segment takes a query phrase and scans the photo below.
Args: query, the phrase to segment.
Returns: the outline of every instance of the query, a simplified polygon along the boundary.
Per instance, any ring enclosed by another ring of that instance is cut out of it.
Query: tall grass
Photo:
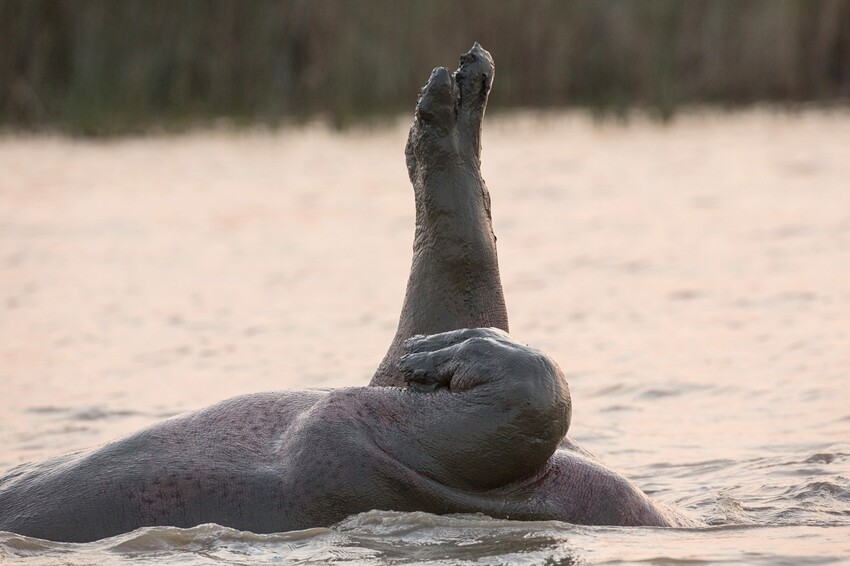
[[[600,111],[620,111],[638,105],[665,117],[685,103],[741,104],[756,101],[846,101],[850,95],[850,0],[467,0],[463,1],[339,0],[294,0],[289,2],[218,0],[0,0],[0,125],[18,128],[53,128],[77,134],[112,134],[138,131],[154,126],[177,128],[220,117],[247,122],[270,122],[325,113],[338,124],[412,108],[416,93],[436,63],[451,67],[475,39],[492,52],[497,64],[497,84],[491,104],[495,107],[587,106]]]

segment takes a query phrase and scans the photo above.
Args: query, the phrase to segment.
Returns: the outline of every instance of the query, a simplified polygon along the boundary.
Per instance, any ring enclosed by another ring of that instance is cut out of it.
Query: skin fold
[[[256,532],[277,532],[332,524],[351,514],[375,508],[440,513],[479,511],[483,504],[496,515],[503,509],[500,499],[477,492],[518,481],[545,466],[567,431],[570,415],[570,396],[561,370],[541,352],[514,342],[508,335],[495,329],[470,329],[411,339],[400,365],[411,386],[404,388],[367,387],[253,394],[231,399],[205,409],[174,417],[122,439],[94,449],[14,468],[0,479],[0,529],[51,540],[84,542],[152,525],[187,527],[209,522]]]
[[[16,467],[0,476],[0,530],[58,541],[87,542],[154,524],[187,527],[209,522],[262,533],[331,525],[349,515],[374,509],[444,513],[481,513],[500,518],[564,521],[585,524],[684,526],[693,522],[655,503],[623,477],[606,467],[566,437],[571,419],[571,398],[562,372],[550,357],[510,337],[491,221],[489,194],[480,173],[481,123],[495,72],[491,56],[476,43],[452,75],[444,68],[435,69],[420,96],[405,152],[416,203],[416,226],[412,266],[398,330],[370,385],[326,391],[290,391],[244,395],[158,423],[137,433],[96,448]]]

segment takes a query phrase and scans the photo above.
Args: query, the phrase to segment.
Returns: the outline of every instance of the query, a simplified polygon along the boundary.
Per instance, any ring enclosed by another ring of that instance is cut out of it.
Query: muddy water
[[[114,563],[160,560],[188,563],[347,562],[611,563],[664,562],[830,563],[850,558],[850,220],[850,113],[807,112],[791,115],[753,111],[739,114],[686,116],[667,127],[645,122],[595,124],[582,115],[496,116],[485,125],[484,172],[490,188],[505,292],[514,335],[551,353],[567,372],[574,398],[572,435],[654,496],[712,525],[694,530],[619,529],[382,512],[354,516],[334,528],[270,535],[243,533],[212,525],[189,529],[149,529],[86,545],[56,544],[0,533],[0,560],[55,564]],[[402,154],[407,124],[392,128],[336,134],[319,127],[268,133],[201,133],[177,137],[87,143],[49,138],[0,138],[0,469],[106,441],[173,414],[248,391],[366,384],[394,333],[409,265],[414,210]]]

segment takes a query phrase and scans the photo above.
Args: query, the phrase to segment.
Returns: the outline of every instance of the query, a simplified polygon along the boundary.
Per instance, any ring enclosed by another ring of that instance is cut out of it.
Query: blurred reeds
[[[249,123],[271,123],[326,114],[336,125],[411,109],[418,91],[434,65],[456,66],[458,56],[477,40],[494,54],[497,64],[497,85],[490,104],[494,108],[584,106],[600,112],[622,112],[636,106],[668,118],[684,103],[734,105],[762,101],[847,101],[850,96],[850,0],[466,0],[462,1],[338,0],[296,0],[287,2],[219,0],[0,0],[0,125],[18,129],[56,129],[74,134],[93,135],[132,133],[155,127],[178,129],[220,118]]]

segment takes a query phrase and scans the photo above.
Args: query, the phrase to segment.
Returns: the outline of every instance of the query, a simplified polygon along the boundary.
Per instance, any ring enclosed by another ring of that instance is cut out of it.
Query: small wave
[[[692,394],[697,393],[706,393],[717,388],[712,384],[701,384],[682,381],[672,381],[674,382],[659,383],[655,386],[646,389],[639,392],[639,398],[645,400],[653,400]]]
[[[373,510],[351,516],[338,523],[335,528],[342,532],[354,531],[365,532],[378,535],[401,534],[411,530],[437,528],[457,529],[532,528],[544,529],[553,528],[563,528],[567,524],[557,521],[519,521],[507,519],[496,519],[480,513],[468,514],[437,515],[425,512],[404,512]]]
[[[834,462],[842,461],[846,459],[848,455],[843,453],[818,452],[810,456],[804,460],[804,463],[823,464],[830,464]]]
[[[586,393],[586,398],[608,397],[615,394],[618,395],[622,395],[628,393],[635,388],[623,383],[612,383],[614,384],[607,385],[597,390]]]
[[[564,535],[575,527],[556,522],[528,522],[497,520],[482,515],[440,516],[417,512],[410,513],[379,511],[371,511],[347,518],[333,528],[318,528],[282,533],[260,534],[209,524],[186,529],[171,527],[150,527],[94,542],[81,544],[53,542],[0,532],[0,560],[7,561],[39,557],[42,562],[52,564],[105,563],[113,564],[132,563],[142,559],[153,559],[164,562],[207,563],[211,560],[229,563],[266,563],[270,561],[289,564],[327,563],[380,564],[388,562],[420,563],[427,562],[454,563],[475,562],[486,557],[498,557],[500,562],[514,563],[522,557],[536,555],[567,559],[572,555]]]
[[[655,399],[659,398],[677,396],[683,393],[681,390],[655,388],[644,391],[641,395],[642,398],[649,399]]]
[[[847,528],[826,530],[812,527],[740,525],[677,529],[574,526],[553,521],[533,522],[497,520],[481,515],[440,516],[423,513],[372,511],[347,518],[334,527],[273,534],[257,534],[210,524],[190,528],[152,527],[88,544],[54,543],[0,532],[0,561],[4,564],[33,564],[47,565],[88,564],[131,565],[154,562],[194,565],[216,563],[239,564],[466,564],[516,564],[643,563],[687,564],[712,562],[772,564],[778,562],[801,564],[824,562],[824,558],[838,556],[845,547]],[[824,543],[816,554],[811,548],[777,545],[777,541],[788,540]]]
[[[73,412],[68,418],[79,421],[94,421],[143,415],[137,411],[125,410],[114,410],[97,407],[92,407],[86,409]]]
[[[630,405],[620,404],[614,404],[612,405],[606,406],[599,409],[602,413],[632,412],[636,411],[640,411],[644,410],[640,407]]]
[[[204,524],[192,528],[160,527],[149,527],[90,543],[66,543],[47,541],[0,531],[0,559],[5,562],[15,558],[28,559],[36,555],[45,563],[57,564],[100,563],[106,564],[133,563],[142,558],[172,561],[179,557],[181,562],[196,563],[207,563],[211,560],[238,564],[249,558],[251,563],[279,562],[282,554],[287,555],[287,561],[299,562],[302,558],[331,557],[328,553],[342,555],[352,555],[351,545],[347,538],[327,528],[317,528],[282,533],[260,534],[232,529],[215,524]]]
[[[755,521],[750,517],[745,506],[742,501],[728,494],[724,494],[717,497],[716,504],[715,515],[709,519],[709,524],[716,525],[724,524],[729,525],[754,525]]]
[[[410,561],[414,563],[433,562],[465,563],[498,557],[499,563],[517,563],[524,557],[540,555],[572,561],[573,549],[566,541],[568,533],[580,528],[555,521],[518,521],[495,519],[481,514],[437,515],[421,512],[408,513],[383,511],[371,511],[350,517],[338,524],[337,528],[360,545],[378,550],[382,561]]]
[[[840,476],[825,478],[821,475],[811,476],[805,481],[796,481],[796,475],[784,472],[780,483],[766,484],[755,490],[748,484],[733,486],[717,494],[707,493],[693,494],[677,502],[687,508],[699,510],[709,525],[768,525],[833,527],[850,525],[850,481]]]
[[[148,527],[107,539],[107,548],[112,551],[121,552],[147,552],[168,549],[192,550],[201,547],[213,548],[217,545],[225,545],[232,542],[264,544],[275,544],[289,542],[301,542],[333,535],[333,530],[326,528],[315,528],[281,533],[261,534],[229,528],[213,523],[208,523],[185,529],[173,527]]]
[[[73,408],[49,405],[45,406],[34,406],[26,409],[26,413],[49,416],[55,416],[59,418],[77,421],[91,421],[104,420],[116,418],[139,416],[149,416],[139,411],[111,409],[98,406],[87,407],[75,410],[71,409]]]
[[[784,495],[798,501],[816,501],[826,499],[832,499],[844,502],[850,503],[850,481],[839,477],[831,481],[825,480],[813,481],[800,485],[789,488]]]
[[[25,557],[54,550],[61,548],[63,544],[28,537],[11,533],[0,531],[0,559],[8,552],[16,556]]]
[[[25,412],[32,414],[49,414],[66,413],[70,411],[71,409],[67,407],[54,406],[50,405],[44,406],[35,406],[25,409]]]

